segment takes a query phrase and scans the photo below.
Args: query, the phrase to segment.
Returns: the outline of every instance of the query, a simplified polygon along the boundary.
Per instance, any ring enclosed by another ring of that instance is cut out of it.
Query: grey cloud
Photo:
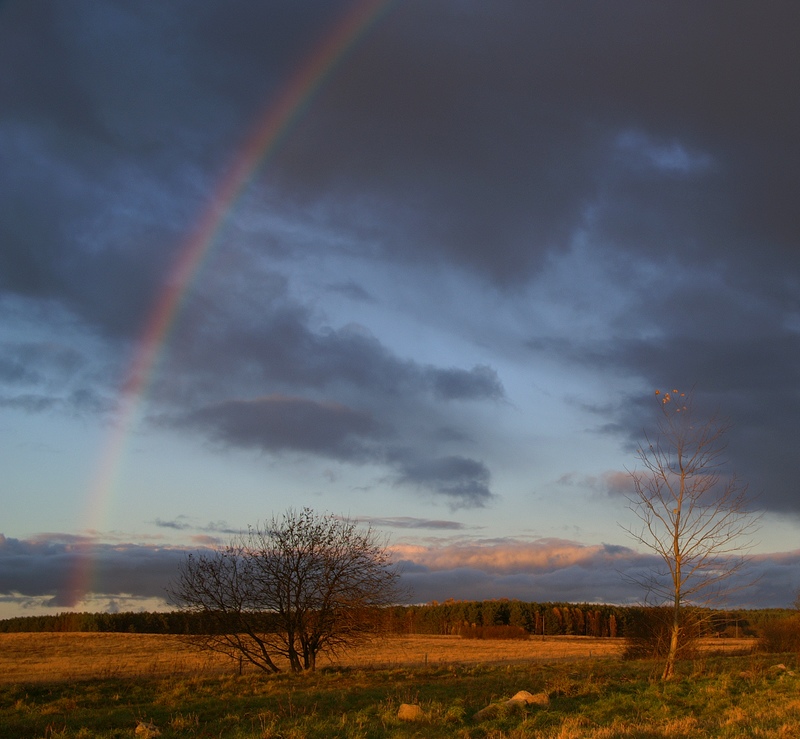
[[[390,430],[384,428],[368,413],[333,402],[322,402],[305,398],[281,396],[270,396],[249,400],[232,400],[199,408],[179,416],[161,415],[160,423],[199,430],[225,445],[254,448],[274,453],[290,452],[320,455],[356,464],[374,462],[387,464],[394,472],[394,484],[426,489],[447,500],[452,507],[483,507],[495,498],[490,488],[491,473],[484,463],[462,456],[431,457],[429,450],[413,447],[398,448]]]
[[[796,190],[797,143],[792,132],[799,111],[786,83],[799,75],[793,39],[786,29],[799,20],[797,9],[784,4],[776,14],[758,16],[720,3],[644,9],[629,2],[602,4],[571,2],[557,6],[515,4],[466,12],[452,5],[403,4],[348,64],[279,158],[279,176],[292,186],[325,197],[324,192],[354,193],[368,180],[377,193],[391,194],[392,205],[374,199],[390,221],[414,214],[413,227],[426,233],[417,257],[434,250],[504,282],[527,277],[548,252],[565,249],[577,231],[589,225],[601,243],[615,242],[635,253],[668,249],[690,260],[744,253],[766,228],[772,244],[789,244],[798,224],[782,193]],[[657,165],[642,169],[619,157],[620,135],[639,131],[641,158]],[[337,125],[341,132],[334,145],[322,134]],[[694,249],[698,236],[705,242],[703,250]],[[768,225],[764,209],[776,216]],[[590,208],[593,221],[583,221]]]
[[[419,453],[406,450],[392,453],[391,461],[399,472],[395,483],[429,489],[448,500],[453,508],[468,507],[484,507],[495,498],[490,488],[491,473],[483,462],[461,456],[429,457]]]
[[[237,535],[242,533],[242,529],[238,529],[232,528],[224,519],[219,521],[212,521],[205,525],[201,530],[210,533],[232,535]]]
[[[53,342],[46,343],[18,342],[5,342],[0,349],[0,377],[9,382],[32,384],[41,384],[46,376],[55,373],[68,378],[86,366],[86,359],[81,353],[71,347]]]
[[[180,531],[190,529],[193,527],[184,520],[175,520],[167,521],[157,518],[154,521],[155,525],[160,528],[165,528]]]
[[[32,394],[21,394],[10,397],[0,397],[0,406],[7,408],[23,410],[32,413],[42,413],[63,406],[60,399],[48,396]]]
[[[181,515],[172,520],[164,520],[157,517],[153,522],[157,527],[162,528],[171,529],[177,531],[198,531],[215,534],[225,534],[234,536],[243,532],[242,530],[233,528],[224,520],[216,521],[211,521],[204,525],[197,525],[192,522],[189,516],[185,515]]]
[[[397,5],[348,56],[270,164],[268,182],[285,200],[321,213],[358,235],[365,201],[375,220],[398,230],[400,237],[383,239],[385,257],[448,260],[506,284],[525,280],[553,253],[567,249],[576,232],[589,228],[598,243],[614,242],[633,253],[675,251],[690,260],[749,255],[778,269],[799,224],[785,194],[797,190],[797,100],[788,92],[799,72],[792,33],[799,11],[788,2],[760,15],[719,2],[663,8],[620,1],[600,5],[584,1],[548,5],[515,3],[489,8],[410,2]],[[0,90],[19,120],[57,133],[50,158],[83,144],[73,170],[91,176],[107,161],[136,162],[174,191],[184,184],[172,151],[201,162],[201,171],[211,178],[289,74],[347,6],[330,4],[260,8],[246,3],[222,4],[209,1],[165,7],[90,6],[76,15],[51,4],[35,9],[13,2],[2,43],[5,65],[16,70]],[[44,235],[13,251],[19,288],[66,292],[57,238],[70,230],[72,212],[84,212],[94,196],[65,186],[50,204],[71,200],[69,208],[32,210],[33,190],[18,205],[13,245],[43,223]],[[164,198],[191,211],[185,195]],[[152,275],[138,285],[137,295],[152,287]],[[129,306],[114,325],[130,325]],[[90,267],[90,259],[72,254],[77,264]],[[80,296],[76,285],[67,291],[73,301]],[[96,303],[84,308],[100,319]],[[162,247],[169,241],[166,232],[156,239]],[[688,166],[710,160],[714,167]]]
[[[206,431],[214,438],[226,444],[257,448],[267,451],[290,451],[309,452],[346,460],[360,460],[374,455],[370,450],[370,439],[380,435],[380,427],[370,415],[336,403],[326,403],[296,397],[271,396],[252,400],[232,400],[193,411],[177,421],[181,425],[197,427]]]
[[[800,516],[800,507],[795,484],[800,474],[800,463],[794,450],[794,420],[800,412],[794,368],[800,364],[800,338],[792,331],[778,327],[766,309],[739,318],[744,306],[728,312],[726,328],[715,325],[725,317],[697,310],[692,319],[677,317],[651,339],[616,339],[588,343],[557,339],[536,339],[529,344],[536,351],[561,357],[576,365],[610,370],[637,378],[637,386],[647,388],[639,394],[630,393],[610,404],[584,405],[598,416],[599,430],[622,437],[632,457],[646,429],[653,429],[657,411],[652,392],[658,388],[694,389],[699,419],[719,412],[733,423],[727,437],[727,455],[732,467],[749,486],[760,507]],[[648,314],[654,307],[642,305],[639,316]],[[660,301],[655,310],[670,313]]]
[[[17,384],[23,383],[30,384],[37,383],[42,380],[40,373],[26,363],[15,357],[8,356],[4,350],[4,356],[0,357],[0,378],[3,382]]]
[[[155,420],[178,427],[197,429],[224,443],[272,452],[289,451],[318,454],[353,463],[375,462],[388,464],[403,483],[425,487],[460,505],[482,505],[491,499],[488,467],[451,454],[437,462],[438,472],[431,467],[430,451],[412,447],[426,440],[443,451],[460,450],[473,436],[463,422],[453,428],[447,405],[457,401],[499,401],[505,392],[495,369],[481,364],[469,370],[437,367],[398,357],[373,335],[359,326],[312,329],[310,312],[287,297],[286,281],[275,275],[266,284],[257,323],[248,318],[230,323],[209,312],[175,337],[166,361],[169,367],[151,389],[161,401],[177,407],[175,411],[160,413]],[[208,401],[210,393],[252,391],[253,399]],[[280,396],[256,397],[263,385],[282,389]],[[194,410],[182,410],[180,406],[194,406]],[[425,473],[419,465],[429,466]]]
[[[329,285],[328,289],[333,292],[340,294],[354,301],[362,303],[373,304],[377,302],[374,296],[361,285],[351,280],[346,282],[334,283]]]
[[[608,471],[598,475],[581,475],[574,473],[567,473],[558,478],[557,483],[570,488],[580,488],[607,496],[628,496],[634,492],[632,478],[628,471]],[[613,431],[619,434],[620,428],[614,425]]]
[[[372,518],[364,519],[364,522],[373,526],[390,528],[411,529],[462,530],[466,528],[464,524],[456,521],[426,519],[414,517],[383,517],[381,518]]]
[[[164,599],[166,588],[189,549],[155,547],[132,544],[104,544],[66,535],[52,535],[23,541],[0,535],[0,601],[32,604],[36,599],[47,598],[51,607],[73,608],[83,594],[69,587],[71,576],[88,556],[95,573],[95,592],[112,601],[118,598]],[[577,564],[571,562],[565,566],[530,567],[529,563],[515,570],[499,573],[491,567],[447,567],[434,569],[409,557],[399,561],[403,584],[412,590],[414,602],[442,601],[451,598],[470,600],[497,598],[516,598],[527,601],[599,602],[624,604],[640,602],[642,594],[620,575],[647,570],[653,559],[615,545],[604,545]],[[799,552],[755,556],[741,584],[756,584],[736,592],[736,601],[728,605],[744,607],[787,607],[798,587]],[[487,563],[491,562],[491,552],[487,552]]]
[[[185,553],[177,549],[161,548],[131,544],[103,544],[76,537],[56,535],[29,540],[20,540],[0,535],[0,593],[7,596],[49,596],[51,606],[75,607],[84,593],[73,585],[76,573],[89,561],[92,567],[96,592],[107,594],[131,594],[144,597],[164,598],[166,585],[176,574],[178,565]]]
[[[78,414],[87,413],[94,415],[108,411],[111,405],[107,400],[90,389],[85,388],[73,391],[65,397],[31,393],[23,393],[11,396],[0,396],[0,406],[25,411],[29,413],[43,413],[53,411]]]
[[[635,605],[645,602],[642,588],[631,583],[631,578],[645,576],[656,562],[652,557],[643,556],[623,547],[612,546],[598,552],[594,558],[579,565],[572,564],[541,570],[535,568],[499,574],[491,570],[472,567],[456,567],[448,569],[433,569],[411,562],[401,562],[402,582],[412,591],[415,602],[440,601],[444,599],[471,600],[510,598],[538,602],[556,601],[609,603],[623,605]],[[755,563],[733,582],[731,598],[718,606],[752,608],[787,607],[796,591],[797,577],[789,567],[777,566],[770,556],[765,556],[762,564]],[[791,560],[796,564],[796,553]]]
[[[259,273],[258,306],[238,305],[232,298],[226,312],[198,305],[198,318],[175,334],[171,351],[174,370],[163,373],[166,392],[177,378],[199,379],[200,388],[207,377],[225,377],[251,383],[255,389],[267,382],[274,387],[277,382],[288,392],[328,389],[361,398],[370,397],[376,400],[415,402],[433,397],[438,400],[498,400],[504,398],[504,389],[495,369],[485,365],[478,365],[469,370],[454,368],[445,369],[399,357],[366,328],[351,323],[338,328],[327,326],[315,327],[312,311],[289,297],[285,279],[278,275]]]
[[[446,400],[465,399],[501,399],[504,395],[504,391],[495,370],[487,366],[477,366],[468,371],[458,369],[440,370],[431,370],[436,395]]]
[[[73,390],[69,393],[66,399],[67,408],[73,412],[79,414],[88,414],[97,415],[109,412],[114,406],[113,401],[107,396],[90,387],[81,387]]]
[[[90,369],[91,361],[83,353],[72,347],[63,338],[39,343],[28,342],[22,343],[7,342],[0,349],[0,379],[11,387],[11,392],[0,393],[0,406],[36,413],[51,411],[76,414],[96,414],[106,412],[109,407],[108,401],[95,387],[97,378],[95,369]]]

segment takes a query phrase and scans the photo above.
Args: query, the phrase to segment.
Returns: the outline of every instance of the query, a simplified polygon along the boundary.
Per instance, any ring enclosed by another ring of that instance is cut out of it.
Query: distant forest
[[[450,601],[408,606],[395,606],[381,610],[383,630],[388,633],[401,634],[457,635],[476,638],[512,638],[529,635],[581,635],[599,637],[625,637],[628,624],[632,624],[645,613],[643,608],[593,604],[535,603],[502,599],[483,601]],[[166,612],[131,612],[109,613],[66,612],[57,615],[18,617],[0,620],[0,633],[21,632],[117,632],[157,634],[194,634],[209,633],[211,626],[204,614],[185,611]],[[792,612],[781,609],[708,611],[707,635],[731,637],[758,636],[764,623],[788,616]],[[268,628],[268,615],[264,625]]]

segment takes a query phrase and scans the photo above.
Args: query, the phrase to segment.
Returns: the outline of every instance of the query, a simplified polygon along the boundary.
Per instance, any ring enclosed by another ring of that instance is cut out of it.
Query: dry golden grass
[[[108,633],[0,633],[0,682],[9,683],[74,680],[115,677],[163,676],[226,673],[238,668],[231,660],[223,656],[195,650],[178,636]],[[620,639],[558,636],[534,637],[527,640],[471,640],[453,636],[410,635],[390,637],[348,652],[335,660],[320,656],[319,667],[334,664],[350,667],[376,667],[429,664],[519,662],[542,660],[577,660],[591,658],[618,658],[625,643]],[[706,642],[707,649],[747,649],[748,640],[715,640]]]
[[[196,652],[174,636],[113,633],[0,633],[0,682],[68,681],[101,677],[132,677],[148,675],[169,675],[230,670],[230,661],[218,656]]]
[[[337,660],[337,664],[371,666],[385,666],[415,664],[518,662],[535,660],[576,659],[594,657],[618,657],[624,647],[621,639],[558,636],[534,637],[527,640],[488,640],[466,639],[456,636],[410,635],[406,636],[394,636],[370,645],[363,646]]]

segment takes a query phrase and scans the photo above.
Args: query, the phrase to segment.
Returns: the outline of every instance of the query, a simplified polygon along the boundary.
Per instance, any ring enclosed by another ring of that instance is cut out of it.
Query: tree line
[[[637,631],[641,622],[652,617],[654,608],[642,606],[624,606],[605,604],[580,604],[560,602],[529,602],[507,599],[482,601],[450,601],[387,608],[383,627],[388,633],[403,634],[469,635],[470,628],[503,626],[522,629],[530,635],[613,637],[627,637]],[[719,610],[707,608],[693,610],[701,613],[702,636],[737,638],[760,636],[766,624],[786,618],[795,611],[784,609],[761,609]]]
[[[382,629],[385,633],[454,635],[470,633],[465,627],[484,627],[501,626],[520,627],[531,635],[579,635],[603,637],[626,637],[644,610],[640,607],[589,604],[541,603],[502,599],[482,601],[450,601],[417,605],[393,606],[382,609]],[[93,632],[159,634],[204,634],[219,627],[204,614],[178,610],[167,612],[128,612],[110,613],[66,612],[54,615],[16,617],[0,620],[0,633],[23,632]],[[767,625],[796,613],[786,609],[759,609],[755,610],[714,610],[707,621],[707,634],[731,637],[760,636]]]

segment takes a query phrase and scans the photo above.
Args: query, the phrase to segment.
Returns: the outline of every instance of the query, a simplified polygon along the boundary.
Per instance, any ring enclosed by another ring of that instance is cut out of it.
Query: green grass
[[[658,668],[647,662],[590,661],[523,665],[458,665],[382,670],[325,669],[314,675],[241,676],[158,679],[100,679],[83,682],[0,686],[0,739],[32,739],[132,737],[138,720],[155,723],[163,737],[229,737],[235,739],[286,739],[408,737],[482,739],[644,737],[797,737],[800,724],[800,677],[795,656],[709,658],[680,665],[678,678],[665,684],[656,679]],[[549,708],[505,709],[489,721],[475,722],[472,715],[489,704],[509,699],[519,689],[550,694]],[[425,715],[421,721],[407,724],[396,719],[400,703],[420,703]],[[787,669],[773,667],[780,661]]]

